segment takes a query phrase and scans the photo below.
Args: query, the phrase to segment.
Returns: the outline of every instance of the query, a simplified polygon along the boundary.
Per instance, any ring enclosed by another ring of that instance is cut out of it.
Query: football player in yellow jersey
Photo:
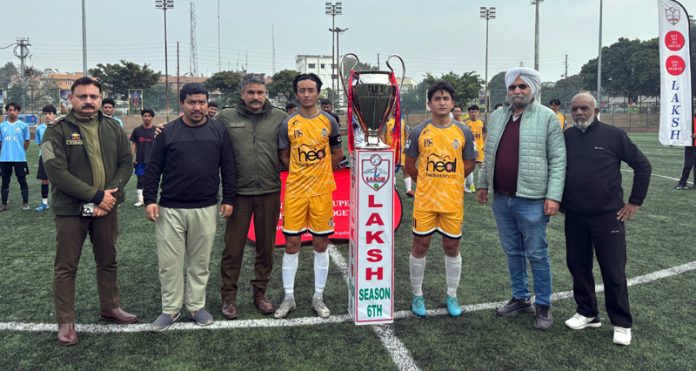
[[[470,118],[469,117],[468,113],[463,112],[463,107],[460,105],[455,105],[453,109],[452,110],[452,118],[456,121],[462,123],[463,123]]]
[[[473,134],[467,126],[451,119],[449,115],[454,103],[454,89],[448,82],[438,81],[427,90],[428,105],[432,112],[432,117],[411,130],[406,148],[406,170],[417,183],[412,220],[413,244],[409,262],[411,287],[413,291],[412,312],[419,317],[424,317],[427,313],[422,290],[427,254],[433,233],[437,231],[441,233],[444,252],[447,289],[446,303],[449,314],[454,317],[461,316],[461,310],[457,298],[462,265],[459,247],[464,208],[464,178],[474,169],[476,156]]]
[[[566,129],[565,124],[565,116],[559,111],[560,109],[561,103],[559,99],[553,99],[549,101],[549,107],[552,109],[559,121],[561,126],[561,129],[564,130]]]
[[[383,127],[382,132],[380,135],[381,140],[388,145],[392,147],[393,133],[395,122],[394,110],[392,112],[390,118],[387,123]],[[401,139],[401,144],[402,148],[400,162],[401,166],[404,166],[405,162],[405,147],[409,130],[406,122],[403,118],[401,121],[401,130],[402,134]],[[412,189],[412,182],[410,176],[404,171],[403,173],[406,192],[405,192],[408,197],[414,197],[415,194]],[[395,169],[398,173],[399,168]]]
[[[279,129],[278,140],[279,155],[281,160],[289,170],[286,184],[284,204],[283,231],[286,237],[286,245],[282,263],[282,276],[285,298],[274,314],[275,318],[285,318],[290,311],[295,310],[294,289],[294,282],[297,269],[302,234],[308,230],[313,236],[315,288],[312,305],[318,316],[325,318],[330,315],[330,311],[323,302],[322,294],[328,277],[329,257],[327,252],[328,236],[333,234],[333,214],[332,193],[336,187],[333,175],[333,171],[343,157],[341,138],[337,121],[329,114],[319,109],[317,102],[322,84],[318,76],[310,73],[297,75],[292,84],[300,107],[298,112],[286,118]]]
[[[469,118],[465,123],[471,130],[474,136],[475,148],[477,152],[476,164],[482,164],[484,159],[484,147],[487,129],[484,122],[478,118],[479,108],[477,105],[473,105],[468,108]],[[470,193],[475,192],[474,177],[473,171],[466,177],[465,188],[465,192]]]

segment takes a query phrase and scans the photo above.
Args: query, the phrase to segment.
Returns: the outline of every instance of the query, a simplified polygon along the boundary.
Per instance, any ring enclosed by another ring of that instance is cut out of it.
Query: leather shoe
[[[66,346],[70,346],[78,343],[77,335],[75,329],[75,323],[63,323],[58,325],[58,333],[57,337],[60,344]]]
[[[265,293],[259,290],[254,290],[254,296],[253,300],[257,310],[263,314],[270,314],[274,312],[274,309],[272,304],[265,295]]]
[[[101,319],[108,320],[114,322],[118,324],[129,324],[137,322],[139,318],[135,315],[125,312],[121,307],[108,310],[102,311],[99,316]]]
[[[238,316],[237,308],[236,307],[236,303],[233,301],[227,302],[229,301],[225,301],[223,302],[222,311],[222,315],[227,319],[236,319]]]

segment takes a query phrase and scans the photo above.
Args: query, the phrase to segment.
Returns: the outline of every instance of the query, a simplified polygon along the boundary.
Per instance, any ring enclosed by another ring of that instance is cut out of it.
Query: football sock
[[[298,257],[299,253],[294,254],[290,254],[285,252],[283,256],[282,263],[282,274],[283,286],[286,298],[290,297],[290,298],[294,297],[294,282],[297,269],[298,265]]]
[[[414,296],[423,296],[422,288],[422,284],[424,279],[424,275],[426,264],[426,257],[420,258],[416,258],[412,255],[410,255],[409,265],[410,275],[410,279],[412,290]]]
[[[461,274],[462,261],[460,253],[455,257],[450,257],[445,254],[445,267],[446,277],[447,291],[447,295],[451,297],[457,297],[457,288],[458,290]]]
[[[410,177],[406,177],[404,178],[404,182],[406,190],[407,191],[413,190],[412,189],[412,179]]]
[[[49,185],[47,184],[42,184],[41,187],[41,196],[44,201],[45,199],[44,203],[47,204],[48,195],[49,191]]]
[[[466,178],[465,186],[467,189],[472,185],[474,184],[474,176],[472,171]]]
[[[314,251],[314,264],[315,286],[315,295],[322,295],[326,284],[328,274],[329,266],[329,257],[328,252],[318,252]]]

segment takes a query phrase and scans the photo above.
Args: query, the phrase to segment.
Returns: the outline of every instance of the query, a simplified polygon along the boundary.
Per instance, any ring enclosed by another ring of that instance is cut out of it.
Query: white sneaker
[[[580,330],[588,327],[597,328],[601,326],[600,318],[596,317],[586,317],[576,312],[571,318],[565,321],[566,326],[572,329],[576,330]]]
[[[325,305],[323,301],[323,297],[320,295],[315,294],[312,300],[312,304],[313,308],[318,315],[318,316],[322,318],[326,318],[330,316],[330,312],[329,308]]]
[[[292,311],[296,308],[296,304],[294,298],[292,297],[286,297],[278,308],[274,313],[274,317],[278,319],[284,318]]]
[[[134,204],[135,207],[140,207],[144,205],[144,199],[143,195],[138,195],[137,198],[137,202],[135,203]]]
[[[626,328],[614,326],[614,330],[613,341],[614,344],[628,346],[631,342],[631,328]]]

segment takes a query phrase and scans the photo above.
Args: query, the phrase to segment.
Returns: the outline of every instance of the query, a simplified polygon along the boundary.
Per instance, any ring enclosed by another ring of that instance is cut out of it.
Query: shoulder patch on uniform
[[[47,124],[48,127],[52,127],[61,124],[64,120],[65,122],[66,116],[64,115],[62,116],[61,116],[48,123]]]

